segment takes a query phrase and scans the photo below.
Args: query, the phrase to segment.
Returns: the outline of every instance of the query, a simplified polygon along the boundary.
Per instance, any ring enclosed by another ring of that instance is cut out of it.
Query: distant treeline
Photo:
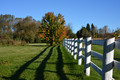
[[[31,16],[29,16],[25,18],[16,18],[12,15],[0,15],[0,44],[3,45],[24,45],[26,43],[37,42],[41,42],[40,38],[38,36],[38,28],[40,25],[40,21],[38,21],[34,20]]]
[[[28,16],[25,18],[15,18],[15,16],[11,15],[2,15],[1,13],[0,18],[0,45],[25,45],[27,43],[35,43],[46,42],[45,38],[40,37],[40,34],[43,34],[39,32],[42,30],[42,22],[38,21],[36,21],[36,20],[31,17],[33,16]],[[72,37],[70,38],[77,36],[72,32],[72,28],[71,30],[70,25],[66,25],[65,28],[66,26],[66,33],[67,37]]]
[[[92,24],[87,24],[86,27],[82,27],[77,33],[73,33],[72,28],[71,30],[71,25],[67,24],[66,26],[65,21],[65,20],[63,16],[60,14],[56,15],[52,12],[47,12],[41,21],[36,21],[36,20],[31,17],[33,16],[28,16],[24,18],[15,18],[15,16],[11,15],[0,15],[0,45],[25,45],[27,43],[34,43],[47,42],[51,44],[51,45],[59,43],[65,38],[74,38],[78,37],[78,38],[82,37],[85,38],[89,36],[92,36],[94,38],[107,38],[114,37],[118,38],[119,34],[120,36],[120,31],[119,27],[116,31],[109,29],[108,26],[104,26],[104,27],[99,29]]]
[[[91,36],[94,38],[107,38],[116,37],[116,40],[120,34],[120,28],[119,28],[115,31],[116,30],[112,30],[107,26],[102,27],[104,28],[99,28],[98,30],[98,28],[93,25],[95,24],[91,24],[91,27],[90,24],[87,24],[86,27],[82,27],[79,31],[78,30],[76,34],[78,38],[82,37],[85,38]]]

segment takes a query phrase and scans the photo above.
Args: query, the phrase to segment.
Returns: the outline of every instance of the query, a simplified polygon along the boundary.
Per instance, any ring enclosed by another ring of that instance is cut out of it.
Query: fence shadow
[[[25,69],[27,69],[27,68],[30,64],[41,56],[49,47],[46,48],[40,53],[32,59],[21,66],[11,77],[4,77],[2,78],[9,80],[7,79],[12,80],[22,80],[18,78],[21,76],[20,75],[22,74]],[[23,80],[25,79],[21,79]]]
[[[63,60],[62,53],[60,49],[60,44],[57,48],[58,54],[58,56],[57,60],[58,58],[56,65],[57,73],[60,78],[60,80],[68,80],[68,77],[67,79],[66,75],[63,70],[64,65],[63,64]]]
[[[29,45],[27,46],[38,47],[45,47],[50,45]]]
[[[114,58],[114,60],[120,61],[120,58]]]
[[[44,73],[43,75],[45,67],[47,62],[52,54],[53,48],[55,47],[52,47],[49,52],[48,54],[44,59],[39,66],[36,71],[35,78],[35,80],[44,80]]]

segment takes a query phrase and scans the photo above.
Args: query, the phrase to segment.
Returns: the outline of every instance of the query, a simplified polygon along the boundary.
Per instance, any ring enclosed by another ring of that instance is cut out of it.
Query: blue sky
[[[101,28],[105,26],[106,24],[110,29],[114,29],[116,30],[118,26],[120,29],[120,0],[1,0],[0,7],[0,14],[11,14],[15,16],[16,17],[21,17],[23,18],[27,16],[31,16],[35,19],[40,21],[45,14],[45,13],[49,12],[53,12],[57,15],[59,13],[61,13],[64,17],[67,25],[69,22],[72,26],[73,32],[76,33],[82,26],[86,26],[87,23],[92,24],[92,23],[99,28]]]

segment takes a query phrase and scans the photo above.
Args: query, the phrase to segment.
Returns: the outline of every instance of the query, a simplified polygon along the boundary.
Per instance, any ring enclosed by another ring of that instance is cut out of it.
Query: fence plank
[[[82,44],[83,38],[80,38],[78,41],[78,61],[77,59],[78,65],[80,65],[82,64]]]
[[[77,47],[78,49],[77,45],[78,43],[77,40],[78,40],[77,37],[74,41],[74,51],[73,58],[76,59],[77,57]]]
[[[115,60],[114,61],[114,67],[119,70],[120,70],[120,62]]]
[[[115,38],[110,38],[112,39],[106,39],[104,40],[104,44],[103,57],[103,65],[102,69],[103,71],[102,76],[102,80],[111,80],[113,75],[113,64],[114,60],[113,62],[114,54],[115,42]]]
[[[70,43],[70,51],[69,51],[71,55],[71,53],[72,49],[71,51],[72,45],[71,47],[72,42],[71,41],[72,40],[71,38],[69,43]]]
[[[68,52],[70,52],[70,39],[68,39]]]
[[[85,48],[82,48],[83,51],[85,51]]]
[[[104,40],[92,40],[92,44],[100,45],[104,45]]]
[[[95,57],[101,60],[102,62],[103,58],[103,55],[97,52],[93,51],[91,51],[91,54]]]
[[[68,38],[66,41],[66,48],[68,51]]]
[[[90,66],[97,72],[102,76],[102,80],[113,80],[112,76],[113,74],[113,67],[114,67],[119,70],[120,70],[120,62],[115,60],[114,59],[114,48],[120,49],[120,42],[118,42],[116,41],[115,43],[115,38],[108,39],[102,40],[92,40],[91,37],[89,37],[83,40],[81,37],[80,40],[74,39],[75,38],[71,39],[65,39],[63,43],[63,44],[67,50],[71,53],[71,56],[72,54],[75,60],[77,57],[77,53],[78,55],[78,65],[81,65],[82,63],[82,58],[84,61],[84,71],[87,76],[90,76]],[[103,54],[103,55],[98,53],[94,51],[91,51],[91,43],[99,45],[104,45]],[[91,61],[91,54],[95,57],[99,59],[103,62],[102,70],[95,64],[92,62]],[[82,50],[85,51],[85,55],[82,55]],[[84,47],[82,47],[82,42],[84,43]],[[77,46],[77,42],[78,40],[78,44]],[[77,50],[78,48],[78,52]]]
[[[82,59],[85,60],[85,56],[83,55],[82,54]]]
[[[90,76],[90,69],[91,57],[91,37],[89,37],[85,39],[85,58],[84,63],[85,61],[84,66],[84,71],[87,76]]]
[[[102,69],[100,68],[92,62],[91,63],[91,67],[98,73],[102,76]]]
[[[120,49],[120,42],[116,41],[115,44],[115,48]]]
[[[73,55],[74,51],[74,37],[72,40],[72,50],[71,55]]]

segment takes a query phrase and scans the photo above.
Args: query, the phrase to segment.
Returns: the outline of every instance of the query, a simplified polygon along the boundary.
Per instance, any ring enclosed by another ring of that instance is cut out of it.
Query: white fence
[[[85,39],[81,38],[79,39],[75,38],[77,39],[72,38],[74,39],[64,39],[63,44],[67,50],[71,53],[71,56],[72,54],[74,59],[76,59],[77,57],[78,65],[81,65],[82,63],[82,58],[84,61],[84,71],[87,76],[90,76],[90,66],[98,73],[102,76],[102,80],[114,80],[112,76],[113,76],[113,67],[119,70],[120,70],[120,62],[115,60],[114,59],[114,48],[116,48],[120,49],[120,42],[115,42],[115,38],[108,39],[102,40],[92,40],[91,37],[89,37]],[[103,45],[104,46],[103,51],[103,55],[98,53],[99,52],[96,52],[92,50],[91,49],[91,44]],[[102,69],[100,68],[95,64],[91,61],[91,55],[92,55],[97,58],[101,60],[102,62]],[[83,56],[82,52],[83,50],[85,54]],[[84,48],[83,46],[82,42],[83,44],[84,42]]]
[[[104,45],[104,40],[92,40],[92,44],[100,45]],[[115,48],[120,49],[120,42],[119,41],[115,41]]]

